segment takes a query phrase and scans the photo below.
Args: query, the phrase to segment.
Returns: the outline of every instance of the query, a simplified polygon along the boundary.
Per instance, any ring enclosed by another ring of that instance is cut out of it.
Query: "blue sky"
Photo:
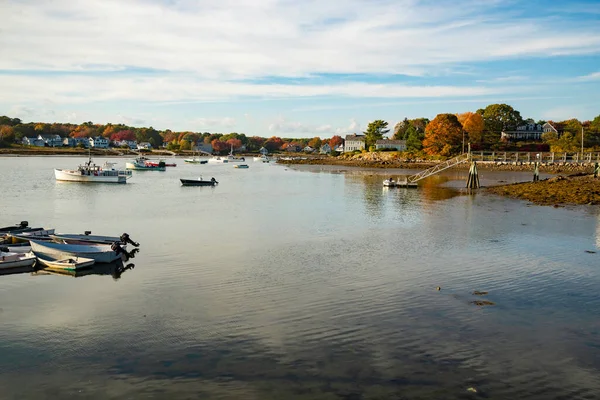
[[[1,15],[10,15],[0,30],[0,89],[0,112],[27,121],[121,123],[165,129],[218,132],[243,132],[249,135],[295,137],[329,136],[364,130],[370,120],[385,119],[392,125],[403,118],[432,117],[439,113],[473,111],[499,101],[513,105],[525,118],[562,120],[568,118],[591,119],[600,114],[600,1],[589,1],[361,0],[298,1],[284,0],[237,0],[203,1],[181,0],[89,0],[85,2],[16,0],[0,1]]]

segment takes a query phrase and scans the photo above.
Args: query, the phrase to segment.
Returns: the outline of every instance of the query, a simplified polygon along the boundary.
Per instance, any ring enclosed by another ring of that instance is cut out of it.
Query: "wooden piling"
[[[539,162],[534,162],[534,171],[533,180],[534,182],[539,181]]]
[[[597,161],[594,166],[594,178],[598,178],[598,176],[600,173],[600,165]]]
[[[479,188],[480,188],[480,184],[479,179],[476,163],[474,160],[471,164],[467,181],[466,187],[470,189]]]

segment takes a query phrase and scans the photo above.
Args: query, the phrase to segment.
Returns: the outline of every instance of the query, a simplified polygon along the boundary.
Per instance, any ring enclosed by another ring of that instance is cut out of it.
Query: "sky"
[[[120,123],[181,131],[241,133],[266,137],[326,137],[364,131],[371,120],[384,119],[392,126],[400,120],[477,110],[493,103],[509,103],[525,117],[537,120],[592,119],[600,114],[600,1],[437,0],[216,0],[0,0],[0,15],[6,15],[0,28],[0,114],[21,118],[25,122]]]

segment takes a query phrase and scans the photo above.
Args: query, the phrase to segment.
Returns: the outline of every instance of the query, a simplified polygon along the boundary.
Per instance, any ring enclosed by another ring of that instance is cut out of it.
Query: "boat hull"
[[[90,267],[96,263],[94,259],[80,257],[57,260],[38,255],[38,264],[51,269],[67,271],[75,271]]]
[[[79,182],[92,183],[126,183],[130,176],[122,175],[115,174],[115,175],[82,175],[80,171],[73,170],[69,170],[55,169],[55,177],[57,181]]]
[[[56,240],[61,240],[69,244],[87,243],[90,244],[101,244],[110,245],[115,242],[119,242],[122,240],[118,237],[95,235],[71,234],[51,234],[50,237]]]
[[[219,183],[215,181],[209,181],[193,179],[180,179],[181,182],[183,186],[215,186]]]
[[[0,270],[7,269],[23,267],[31,267],[35,265],[37,259],[36,256],[30,254],[10,253],[0,253]]]
[[[92,259],[99,263],[108,263],[122,258],[120,254],[118,254],[107,245],[86,245],[64,244],[49,242],[40,242],[33,240],[30,241],[33,253],[47,259],[60,259],[78,257]]]

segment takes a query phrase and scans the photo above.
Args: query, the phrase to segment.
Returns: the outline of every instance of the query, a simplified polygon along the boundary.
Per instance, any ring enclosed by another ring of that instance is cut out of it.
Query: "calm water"
[[[537,207],[480,193],[471,196],[449,188],[462,186],[465,172],[454,172],[426,181],[419,190],[382,189],[379,172],[327,167],[296,168],[249,162],[250,170],[238,170],[229,165],[185,165],[182,161],[165,172],[136,172],[127,185],[92,185],[54,182],[53,167],[75,167],[83,158],[0,158],[0,226],[24,221],[70,233],[128,234],[142,245],[134,267],[118,277],[101,270],[79,278],[30,272],[0,276],[0,399],[58,398],[83,399],[161,398],[284,399],[600,399],[600,213],[598,209]],[[199,175],[221,181],[217,188],[181,187],[178,178]],[[528,180],[531,174],[494,174],[481,171],[482,182]],[[497,305],[478,308],[469,302],[486,299]],[[471,295],[473,290],[490,291],[484,298]]]

